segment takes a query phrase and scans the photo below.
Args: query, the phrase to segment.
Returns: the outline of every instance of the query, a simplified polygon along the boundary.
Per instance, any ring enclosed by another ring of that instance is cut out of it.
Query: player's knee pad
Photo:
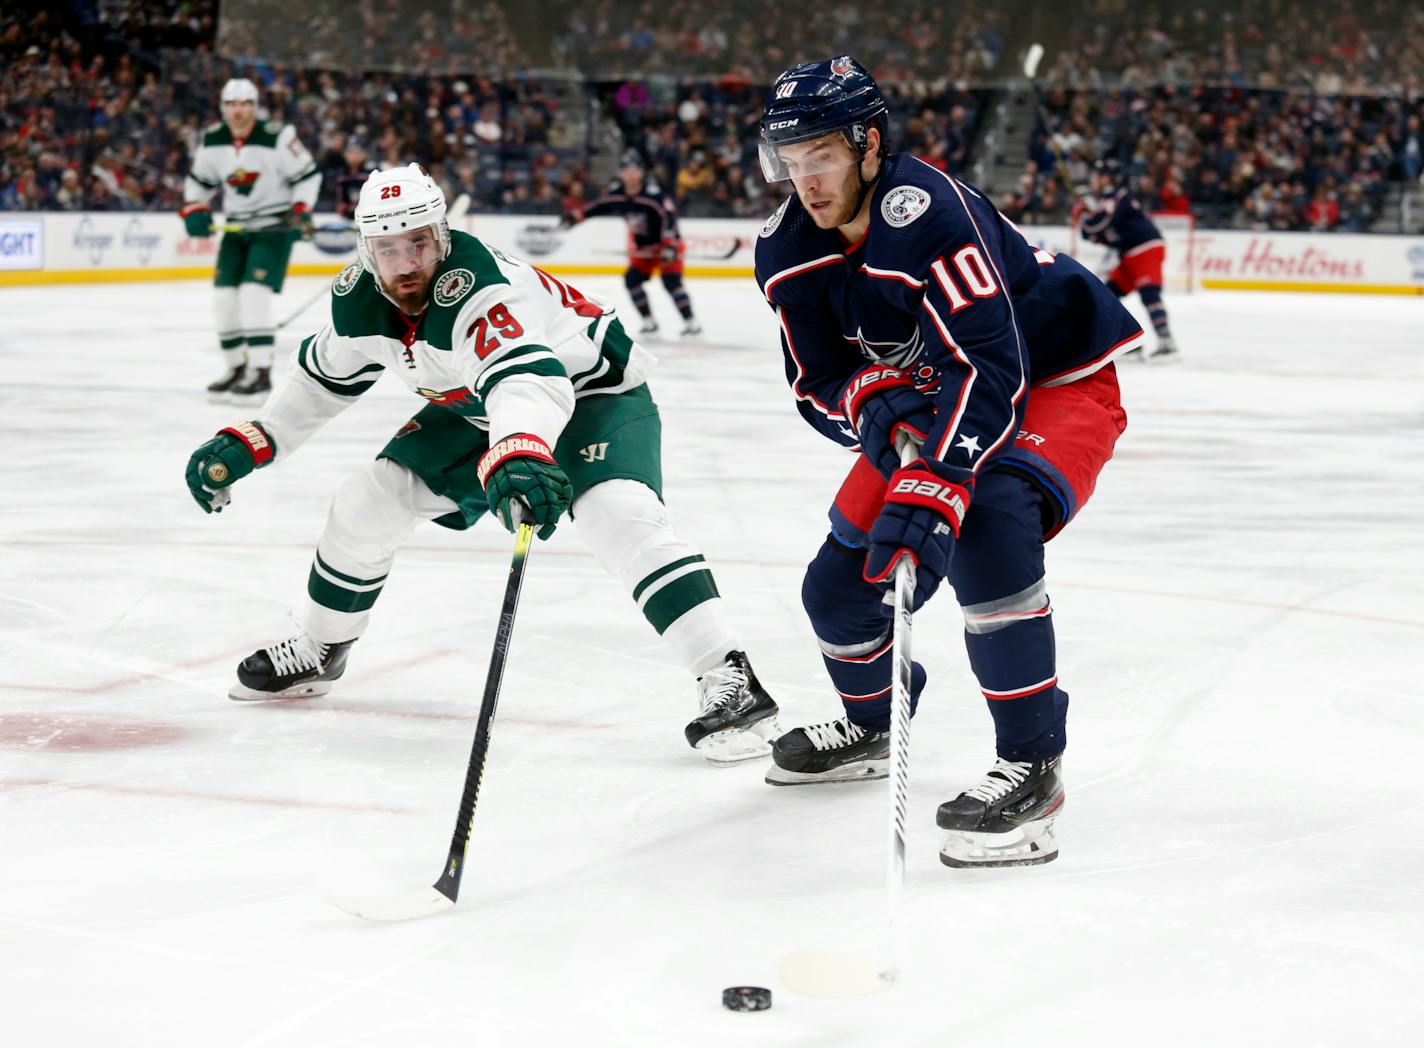
[[[999,469],[990,471],[978,480],[970,510],[965,517],[950,565],[949,578],[961,606],[965,609],[998,601],[1026,591],[1042,581],[1044,574],[1044,535],[1050,513],[1045,494],[1027,477],[1011,471]]]
[[[679,273],[673,273],[663,272],[661,275],[661,281],[666,291],[671,295],[676,295],[683,287],[683,276]]]
[[[243,331],[238,287],[225,286],[214,288],[213,311],[219,337],[225,339],[241,335]]]
[[[629,291],[634,291],[641,287],[648,279],[646,275],[634,267],[629,267],[624,274],[624,279],[625,285]]]
[[[833,536],[827,536],[816,556],[808,566],[802,584],[802,603],[818,639],[825,650],[841,650],[851,646],[868,644],[882,637],[890,620],[891,610],[882,602],[883,592],[863,579],[865,551],[848,547]]]
[[[1148,284],[1140,287],[1138,292],[1144,305],[1150,309],[1153,305],[1160,305],[1162,301],[1161,287],[1158,285]]]
[[[270,287],[259,283],[247,282],[238,286],[237,293],[243,329],[250,334],[260,334],[271,335],[273,331],[273,322],[272,318],[275,293]]]
[[[615,479],[598,484],[581,494],[572,504],[571,513],[582,541],[609,572],[625,580],[635,576],[642,578],[650,564],[664,562],[669,555],[691,550],[674,532],[671,516],[654,491],[642,483],[629,479]]]
[[[436,495],[410,470],[389,459],[377,459],[342,483],[333,499],[321,545],[324,555],[339,556],[338,548],[355,559],[363,561],[391,555],[419,521],[452,512],[456,507],[450,500]]]

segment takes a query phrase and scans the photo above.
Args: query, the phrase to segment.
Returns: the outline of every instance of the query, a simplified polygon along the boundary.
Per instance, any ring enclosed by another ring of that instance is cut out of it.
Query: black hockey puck
[[[767,988],[752,986],[735,986],[724,989],[722,993],[722,1004],[726,1009],[744,1012],[766,1010],[771,1007],[771,991]]]

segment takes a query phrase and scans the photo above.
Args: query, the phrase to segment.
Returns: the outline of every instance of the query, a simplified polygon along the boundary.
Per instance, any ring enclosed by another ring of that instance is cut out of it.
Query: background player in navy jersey
[[[789,731],[776,740],[768,782],[786,784],[881,778],[887,774],[892,612],[884,601],[897,559],[908,555],[916,566],[915,608],[947,577],[962,607],[969,661],[993,717],[998,760],[979,784],[938,807],[943,862],[952,866],[1018,865],[1050,861],[1058,852],[1051,825],[1064,800],[1060,775],[1068,698],[1057,677],[1051,609],[1044,576],[1044,543],[1076,516],[1126,424],[1112,360],[1142,343],[1145,333],[1100,281],[1070,257],[1035,249],[976,189],[886,145],[886,105],[873,79],[850,57],[797,65],[776,80],[762,119],[762,165],[770,182],[789,180],[795,191],[769,219],[757,240],[756,277],[779,321],[786,374],[802,417],[830,440],[860,451],[830,510],[832,528],[803,577],[802,599],[843,707],[843,717]],[[902,429],[920,442],[920,457],[902,468],[893,444]],[[923,666],[912,666],[912,702],[927,684]]]
[[[1109,247],[1118,253],[1120,263],[1106,277],[1107,286],[1120,298],[1136,290],[1148,312],[1158,340],[1148,355],[1153,362],[1176,360],[1178,350],[1169,331],[1167,313],[1162,297],[1165,244],[1161,232],[1131,193],[1121,185],[1119,166],[1109,159],[1096,163],[1090,175],[1090,196],[1074,209],[1079,213],[1080,232],[1086,239]],[[1143,351],[1137,349],[1132,355],[1140,357]]]
[[[689,295],[683,283],[685,246],[678,229],[675,201],[654,180],[646,177],[642,159],[636,151],[630,150],[622,157],[618,180],[611,184],[603,195],[565,215],[561,224],[566,227],[588,218],[606,215],[622,215],[628,226],[628,267],[625,273],[625,283],[635,306],[642,318],[641,336],[655,336],[660,328],[653,316],[644,284],[656,273],[661,273],[662,282],[683,319],[682,336],[698,335],[702,330],[694,315]]]

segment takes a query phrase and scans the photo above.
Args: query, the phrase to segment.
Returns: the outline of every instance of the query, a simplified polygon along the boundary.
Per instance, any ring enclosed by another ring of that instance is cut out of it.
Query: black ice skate
[[[322,644],[303,633],[299,636],[253,653],[239,664],[237,674],[239,682],[230,689],[229,696],[232,700],[247,701],[314,697],[327,694],[331,690],[332,682],[342,676],[353,640],[331,644]]]
[[[265,398],[272,388],[270,378],[270,368],[260,368],[255,368],[255,373],[249,375],[247,380],[233,387],[230,391],[230,396],[243,399]]]
[[[869,731],[843,717],[834,721],[797,728],[777,738],[772,747],[773,765],[766,774],[765,781],[773,786],[884,779],[888,776],[890,733]]]
[[[701,714],[685,728],[685,739],[712,765],[728,765],[766,757],[771,753],[770,741],[781,733],[777,705],[760,684],[743,652],[734,651],[728,653],[723,663],[711,669],[698,679]]]
[[[247,381],[245,365],[238,365],[230,370],[225,376],[207,385],[207,393],[211,401],[217,403],[226,403],[234,389]]]
[[[940,860],[946,865],[959,868],[1036,865],[1057,858],[1058,845],[1052,828],[1065,800],[1060,772],[1061,755],[1032,762],[1014,762],[1000,758],[979,785],[938,806],[937,825],[945,831]]]

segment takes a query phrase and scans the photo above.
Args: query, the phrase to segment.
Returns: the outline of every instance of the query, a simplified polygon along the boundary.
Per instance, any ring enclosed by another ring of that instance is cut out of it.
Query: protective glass
[[[775,144],[762,140],[759,144],[761,168],[767,182],[774,183],[812,176],[852,166],[858,158],[841,133],[833,133],[812,140],[787,144]]]

